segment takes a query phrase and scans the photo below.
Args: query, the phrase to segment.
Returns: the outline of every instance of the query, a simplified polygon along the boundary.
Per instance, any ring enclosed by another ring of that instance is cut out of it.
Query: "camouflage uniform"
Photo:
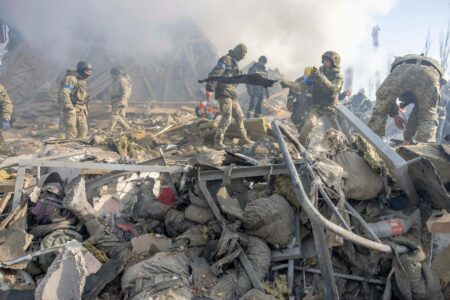
[[[396,58],[391,67],[391,72],[381,85],[376,94],[377,98],[372,117],[369,123],[369,127],[380,136],[384,136],[385,132],[385,126],[389,112],[392,118],[399,113],[395,110],[397,98],[405,97],[405,94],[415,106],[409,118],[406,130],[404,134],[405,140],[410,140],[413,136],[419,142],[435,142],[435,138],[437,126],[437,107],[440,100],[440,83],[443,73],[442,68],[436,60],[428,57],[416,55],[408,55]]]
[[[12,102],[9,97],[4,86],[0,84],[0,97],[1,115],[1,119],[4,121],[11,121],[11,118],[13,110],[13,106]]]
[[[222,117],[218,125],[215,137],[216,148],[222,148],[224,137],[226,132],[232,121],[233,116],[234,121],[239,130],[241,140],[248,141],[247,134],[244,124],[244,115],[237,99],[237,84],[225,84],[218,82],[208,82],[206,86],[207,91],[215,93],[215,97],[220,105],[220,112]],[[238,66],[238,61],[244,57],[248,49],[242,44],[240,44],[227,54],[219,59],[217,64],[207,77],[219,76],[228,77],[232,77],[240,74]]]
[[[131,93],[131,89],[132,87],[131,82],[131,78],[126,74],[118,74],[114,79],[112,84],[110,88],[110,96],[112,107],[112,114],[110,130],[113,131],[118,123],[126,129],[131,129],[126,119],[126,110]]]
[[[283,83],[289,88],[289,92],[287,98],[287,105],[288,109],[291,113],[291,119],[300,134],[301,128],[304,126],[311,103],[311,97],[312,95],[310,90],[304,81],[306,76],[302,76],[293,82]]]
[[[338,101],[338,96],[343,84],[343,78],[340,72],[340,58],[339,54],[333,51],[327,51],[322,55],[322,60],[327,59],[331,61],[333,67],[329,68],[320,67],[317,75],[311,75],[312,80],[311,103],[312,103],[308,109],[307,117],[305,123],[301,129],[299,139],[302,144],[307,145],[309,141],[309,137],[314,127],[316,127],[319,121],[322,117],[326,117],[330,123],[332,128],[338,128],[335,119],[335,107]]]
[[[352,110],[355,115],[363,121],[367,119],[366,112],[367,112],[372,108],[372,104],[369,99],[363,92],[359,92],[359,93],[355,95],[350,98],[351,102]]]
[[[86,138],[88,134],[88,127],[87,120],[88,112],[87,105],[88,97],[87,82],[74,70],[67,70],[65,78],[62,82],[59,94],[59,103],[66,132],[66,139],[82,138]]]

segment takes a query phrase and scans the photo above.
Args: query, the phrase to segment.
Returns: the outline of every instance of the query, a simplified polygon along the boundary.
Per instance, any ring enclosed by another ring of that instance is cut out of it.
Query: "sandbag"
[[[364,200],[374,199],[383,189],[383,182],[381,177],[373,172],[365,160],[357,152],[349,150],[339,150],[332,159],[344,169],[344,192],[347,199]]]
[[[208,227],[203,225],[197,225],[190,228],[182,234],[176,237],[175,238],[175,246],[196,247],[205,246],[207,241],[206,239],[207,237],[205,233],[208,229]]]
[[[241,234],[240,237],[239,242],[242,248],[246,254],[251,264],[256,275],[261,282],[264,280],[269,270],[270,265],[271,261],[271,251],[267,244],[262,240],[256,237]],[[238,281],[237,291],[237,296],[242,296],[248,291],[252,288],[252,284],[250,280],[244,267],[240,264],[238,271],[237,277]]]
[[[140,295],[137,299],[149,299],[154,296],[169,289],[174,289],[185,286],[189,288],[189,258],[182,252],[159,252],[149,259],[142,261],[126,269],[121,279],[121,287],[126,299],[135,299],[134,297]],[[145,295],[148,298],[141,298]]]
[[[185,213],[185,218],[190,221],[200,224],[205,224],[210,221],[214,217],[212,211],[209,207],[204,207],[192,204],[186,208]]]
[[[183,233],[191,227],[196,225],[195,223],[190,221],[185,218],[184,212],[179,211],[174,209],[169,209],[165,217],[165,226],[169,237],[175,237]]]
[[[244,211],[244,219],[243,223],[246,233],[259,237],[266,241],[275,247],[280,248],[284,248],[291,242],[295,235],[294,214],[292,207],[289,204],[283,197],[277,194],[274,194],[269,197],[256,199],[247,204]]]
[[[443,300],[444,297],[441,291],[441,287],[439,279],[433,270],[428,265],[425,261],[426,256],[422,248],[413,241],[403,237],[391,238],[396,243],[407,247],[410,251],[394,258],[394,271],[395,283],[393,291],[398,298],[402,300],[407,300],[411,299],[416,300],[423,300],[430,299]]]

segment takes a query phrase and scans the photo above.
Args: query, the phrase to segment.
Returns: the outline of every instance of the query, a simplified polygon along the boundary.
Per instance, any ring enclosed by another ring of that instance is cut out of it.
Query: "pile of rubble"
[[[446,267],[449,260],[448,215],[440,209],[449,209],[447,192],[449,153],[446,145],[423,145],[403,147],[396,153],[340,107],[338,114],[341,118],[342,132],[331,130],[313,137],[307,151],[295,138],[288,126],[262,118],[245,121],[248,132],[258,142],[251,148],[241,148],[234,141],[233,128],[227,135],[227,143],[232,145],[232,150],[218,151],[211,149],[216,122],[194,117],[187,109],[173,114],[156,114],[132,118],[136,129],[125,134],[107,135],[100,125],[91,139],[84,141],[47,140],[35,146],[40,153],[6,158],[1,164],[0,239],[0,295],[9,299],[194,299],[349,299],[442,299],[449,296],[450,273]]]

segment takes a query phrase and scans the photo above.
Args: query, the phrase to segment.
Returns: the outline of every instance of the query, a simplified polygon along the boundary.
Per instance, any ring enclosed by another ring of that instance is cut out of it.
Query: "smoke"
[[[89,45],[86,41],[93,37],[102,44],[110,57],[132,57],[146,62],[146,57],[162,57],[168,54],[176,45],[173,40],[173,33],[180,29],[185,21],[193,21],[198,24],[216,47],[220,56],[239,42],[244,42],[250,50],[242,65],[255,60],[261,55],[266,55],[269,61],[268,66],[272,68],[276,67],[291,80],[303,74],[302,70],[309,65],[319,65],[322,53],[328,50],[335,50],[341,54],[343,67],[357,64],[363,71],[365,65],[372,73],[374,68],[386,68],[386,58],[371,47],[371,30],[374,17],[378,14],[386,14],[397,0],[368,0],[364,1],[344,0],[279,0],[275,1],[249,0],[244,1],[232,0],[173,0],[169,1],[147,0],[80,0],[76,1],[56,0],[0,0],[0,17],[18,29],[28,43],[48,56],[51,61],[66,68],[81,58]]]

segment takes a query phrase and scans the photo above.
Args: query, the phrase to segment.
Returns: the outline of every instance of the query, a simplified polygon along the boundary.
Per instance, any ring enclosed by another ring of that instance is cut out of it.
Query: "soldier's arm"
[[[69,110],[73,109],[73,102],[72,104],[71,94],[73,90],[76,86],[77,84],[77,80],[75,76],[67,76],[63,84],[62,91],[62,103],[64,107],[65,108]]]
[[[343,83],[343,78],[340,76],[339,76],[334,79],[330,81],[325,75],[320,72],[316,75],[317,80],[321,82],[324,86],[326,88],[335,94],[340,92],[339,91],[342,89]]]
[[[0,102],[2,109],[2,119],[6,121],[10,121],[13,109],[13,105],[5,89],[4,88],[0,88]]]
[[[221,58],[211,72],[209,73],[208,77],[214,77],[223,76],[227,67],[227,64],[231,63],[229,62],[224,58]],[[209,81],[206,85],[206,90],[210,92],[214,92],[217,82],[211,81]]]

